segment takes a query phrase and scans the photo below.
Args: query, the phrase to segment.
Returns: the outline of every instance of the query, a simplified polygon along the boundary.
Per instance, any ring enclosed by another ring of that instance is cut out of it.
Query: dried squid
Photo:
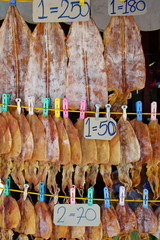
[[[72,173],[74,170],[73,165],[80,165],[82,161],[82,153],[80,141],[78,133],[78,131],[75,127],[72,122],[69,118],[64,118],[63,120],[66,131],[68,135],[70,145],[71,153],[71,160],[69,164],[65,166],[63,166],[63,171],[62,188],[63,193],[67,185],[69,190],[72,186]]]
[[[149,240],[149,233],[154,233],[157,229],[157,218],[154,212],[153,211],[152,207],[149,204],[147,208],[143,208],[143,204],[139,204],[137,208],[136,209],[135,213],[137,220],[138,229],[139,233],[139,239]]]
[[[97,165],[97,150],[96,141],[93,139],[85,139],[84,136],[84,120],[79,118],[76,123],[75,126],[77,128],[81,145],[82,153],[82,160],[81,165],[76,166],[74,180],[74,182],[81,196],[82,195],[83,195],[85,180],[85,174],[89,167],[93,167]]]
[[[133,17],[134,16],[115,16],[111,18],[111,19],[109,24],[105,30],[103,34],[104,42],[104,57],[107,71],[108,79],[108,91],[114,91],[114,93],[109,96],[109,100],[113,110],[115,111],[119,111],[121,105],[125,104],[130,95],[131,91],[143,89],[145,85],[146,76],[145,69],[145,60],[143,51],[141,43],[141,38],[140,31]]]
[[[34,235],[35,239],[38,240],[39,238],[46,239],[50,238],[52,231],[52,221],[51,214],[47,205],[45,202],[42,202],[38,201],[35,206],[35,210],[37,218],[37,220],[36,233]]]
[[[26,198],[24,201],[24,197],[22,194],[21,196],[17,203],[18,203],[19,208],[21,216],[21,220],[17,227],[15,229],[16,232],[20,233],[20,234],[19,238],[23,239],[23,235],[27,235],[31,234],[31,235],[35,234],[36,230],[36,215],[35,210],[33,205],[29,199],[30,198]]]
[[[92,239],[102,240],[102,234],[103,236],[102,231],[102,223],[100,222],[99,226],[86,227],[85,230],[85,240],[94,240]]]
[[[22,100],[24,99],[23,94],[24,83],[24,78],[26,71],[29,55],[29,50],[31,33],[27,25],[23,19],[15,6],[10,5],[8,9],[7,14],[2,25],[0,29],[0,70],[1,88],[0,95],[5,93],[10,94],[11,98],[10,99],[10,104],[15,104],[16,97],[20,97]]]
[[[134,131],[129,121],[124,119],[123,115],[119,120],[117,126],[119,130],[120,138],[120,148],[121,154],[120,159],[120,163],[117,168],[118,168],[118,177],[120,182],[126,186],[127,186],[127,190],[130,190],[132,185],[132,182],[129,176],[129,169],[132,168],[132,163],[139,161],[140,157],[140,146],[138,140]]]
[[[32,157],[34,147],[33,136],[28,122],[23,112],[19,113],[17,110],[12,113],[12,114],[14,117],[18,122],[19,127],[21,135],[21,152],[19,156],[13,159],[16,161],[14,161],[12,170],[11,175],[14,181],[22,191],[25,183],[24,168],[25,161],[30,161]]]
[[[104,203],[101,207],[101,218],[103,234],[103,238],[106,239],[111,238],[120,234],[120,227],[117,216],[116,212],[113,206],[107,207],[106,208]]]
[[[120,233],[121,235],[119,239],[123,239],[127,240],[130,239],[130,234],[128,233],[137,230],[137,222],[135,213],[132,210],[128,205],[127,203],[124,203],[124,205],[120,205],[120,203],[118,203],[116,209],[116,211],[118,219],[120,226]]]
[[[63,99],[65,94],[65,86],[67,66],[67,62],[65,40],[65,36],[63,31],[61,27],[58,23],[38,23],[32,35],[30,46],[30,55],[26,74],[25,78],[24,89],[24,93],[25,103],[28,104],[28,97],[33,96],[35,99],[36,107],[42,107],[43,98],[49,97],[50,99],[54,99],[58,97]],[[50,107],[54,109],[53,100],[50,104]]]
[[[159,178],[158,174],[159,170],[158,164],[160,163],[160,126],[157,121],[151,120],[148,126],[149,128],[151,142],[153,153],[152,157],[152,161],[150,161],[147,165],[147,171],[146,175],[148,176],[148,180],[150,184],[152,190],[154,194],[154,198],[156,198],[156,200],[159,196],[159,186],[160,186],[159,182]],[[155,183],[155,188],[154,186]]]
[[[0,224],[2,239],[12,240],[13,233],[11,229],[15,229],[18,225],[20,223],[21,217],[18,205],[16,201],[11,195],[5,196],[2,194],[0,198]]]
[[[40,182],[44,182],[45,185],[45,183],[48,169],[47,170],[48,165],[46,163],[46,159],[47,143],[45,131],[44,127],[42,123],[36,115],[35,112],[33,115],[29,114],[26,117],[29,123],[33,136],[34,143],[34,147],[32,157],[30,160],[25,162],[25,178],[32,187],[32,183],[34,184],[35,190],[39,192],[39,187],[38,183]]]
[[[158,207],[155,212],[156,218],[157,216],[157,220],[158,226],[156,232],[152,233],[152,235],[153,235],[159,240],[160,238],[160,207]]]
[[[140,175],[142,167],[142,164],[148,164],[152,159],[152,148],[150,139],[149,130],[148,126],[141,121],[136,120],[138,119],[134,119],[130,122],[134,130],[136,135],[139,142],[140,148],[140,160],[137,162],[133,163],[133,168],[131,169],[132,179],[132,187],[135,187],[139,185],[141,181],[141,177]]]
[[[14,160],[14,164],[16,164],[17,160],[17,157],[20,155],[21,151],[21,134],[17,120],[13,117],[9,111],[5,112],[3,112],[2,115],[5,119],[6,120],[11,134],[12,140],[12,145],[9,153],[1,155],[2,166],[3,166],[1,174],[2,174],[1,178],[3,182],[4,183],[5,183],[7,178],[11,171],[12,165],[12,160]]]
[[[67,48],[67,52],[69,59],[68,67],[67,72],[66,93],[71,109],[79,109],[79,101],[85,98],[86,102],[86,109],[90,110],[94,109],[95,102],[101,103],[103,107],[108,101],[107,77],[105,64],[103,54],[104,48],[101,36],[98,29],[92,19],[87,22],[73,22],[70,27],[69,33],[66,40]]]

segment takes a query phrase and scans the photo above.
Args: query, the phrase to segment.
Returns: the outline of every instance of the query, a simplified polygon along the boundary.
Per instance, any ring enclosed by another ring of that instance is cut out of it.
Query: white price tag
[[[72,204],[74,205],[68,204],[56,204],[54,208],[54,218],[53,220],[55,225],[72,226],[99,226],[100,222],[100,209],[99,205],[95,204],[91,205],[93,206],[88,206],[88,204]]]
[[[84,5],[79,5],[79,0],[78,1],[74,0],[33,0],[33,21],[36,22],[64,22],[83,21],[87,21],[89,20],[90,12],[90,0],[86,0],[84,1]]]
[[[111,140],[116,134],[116,121],[114,119],[110,118],[109,119],[105,118],[98,118],[97,121],[95,117],[89,117],[85,119],[84,128],[84,137],[88,139],[94,139],[107,140]]]
[[[135,15],[142,15],[146,13],[147,11],[147,5],[146,0],[123,0],[125,1],[119,0],[108,0],[108,14],[111,16],[118,16]]]

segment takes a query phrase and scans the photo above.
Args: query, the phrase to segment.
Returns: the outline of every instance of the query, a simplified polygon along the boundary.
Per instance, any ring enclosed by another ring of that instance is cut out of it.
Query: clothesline
[[[24,3],[27,2],[31,2],[32,4],[33,0],[17,0],[14,2],[20,2]],[[9,0],[0,0],[0,1],[9,2],[11,1]]]

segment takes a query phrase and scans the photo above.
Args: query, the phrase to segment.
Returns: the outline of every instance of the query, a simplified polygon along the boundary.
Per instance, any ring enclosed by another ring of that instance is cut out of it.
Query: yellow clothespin
[[[82,5],[80,6],[84,5],[84,0],[80,0],[79,3],[79,5]]]
[[[61,102],[60,98],[56,98],[55,101],[55,117],[59,118],[60,116],[60,100]]]

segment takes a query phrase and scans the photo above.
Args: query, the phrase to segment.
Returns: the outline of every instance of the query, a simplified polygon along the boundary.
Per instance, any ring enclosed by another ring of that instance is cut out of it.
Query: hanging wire
[[[32,4],[33,0],[16,0],[16,2],[23,2],[21,3],[31,2]],[[11,1],[9,0],[0,0],[0,1],[9,2]]]

